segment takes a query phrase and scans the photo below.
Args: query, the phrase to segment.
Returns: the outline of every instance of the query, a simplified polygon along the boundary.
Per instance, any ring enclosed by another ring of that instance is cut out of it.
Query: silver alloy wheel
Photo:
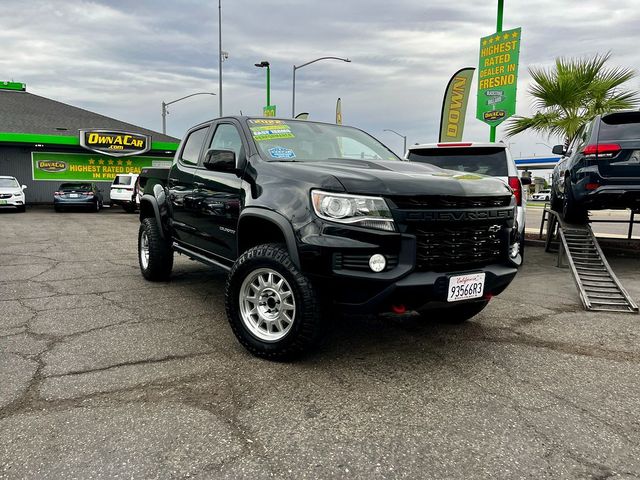
[[[255,337],[266,342],[275,342],[287,335],[293,324],[295,317],[295,299],[292,289],[284,277],[274,270],[267,268],[263,268],[252,271],[244,280],[239,292],[240,315],[245,326]]]
[[[145,271],[148,268],[149,262],[149,244],[148,237],[146,231],[143,231],[140,238],[140,251],[139,253],[142,266]]]

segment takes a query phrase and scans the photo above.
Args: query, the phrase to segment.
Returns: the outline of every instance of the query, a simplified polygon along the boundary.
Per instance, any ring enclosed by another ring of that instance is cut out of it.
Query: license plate
[[[72,198],[77,198],[80,196],[77,194],[73,193],[69,195],[71,199]]]
[[[123,193],[124,190],[122,189],[117,189],[117,193]]]
[[[449,285],[447,302],[451,302],[482,297],[484,291],[485,273],[477,273],[457,276],[449,278]]]
[[[6,205],[8,203],[7,200],[0,200],[0,205]]]

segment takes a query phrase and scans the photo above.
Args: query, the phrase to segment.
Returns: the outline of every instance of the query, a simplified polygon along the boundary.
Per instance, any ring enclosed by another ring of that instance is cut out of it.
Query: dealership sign
[[[32,152],[32,168],[33,180],[58,181],[113,181],[116,175],[130,173],[139,174],[142,168],[151,167],[170,167],[173,161],[165,157],[137,156],[132,157],[118,158],[94,154],[82,154],[55,152]]]
[[[509,117],[515,114],[516,102],[516,91],[517,83],[521,28],[496,33],[480,39],[480,48],[477,105],[477,118],[482,121],[492,126],[496,126]]]
[[[80,145],[88,150],[115,157],[120,157],[143,154],[151,149],[151,136],[136,133],[108,130],[86,129],[88,130],[80,130]]]
[[[456,142],[461,140],[463,136],[466,112],[471,89],[471,84],[475,68],[471,67],[467,67],[460,70],[453,75],[450,80],[445,91],[442,108],[441,116],[439,142]]]

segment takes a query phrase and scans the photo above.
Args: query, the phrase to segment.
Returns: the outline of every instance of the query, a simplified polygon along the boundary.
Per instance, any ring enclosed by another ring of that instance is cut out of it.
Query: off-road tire
[[[173,251],[166,239],[162,238],[160,231],[160,227],[155,218],[151,217],[142,220],[139,230],[138,239],[138,259],[141,272],[145,279],[152,281],[167,281],[170,277],[173,265]],[[143,235],[146,235],[148,243],[148,260],[146,266],[144,265],[142,251]]]
[[[451,325],[461,324],[469,320],[478,314],[488,305],[489,301],[487,300],[476,302],[463,304],[447,308],[440,309],[424,310],[418,311],[418,312],[422,318],[445,324],[453,324]]]
[[[582,224],[586,223],[588,216],[586,209],[576,202],[574,195],[568,178],[565,182],[565,194],[562,209],[563,219],[569,223]]]
[[[561,200],[557,198],[557,196],[553,190],[550,197],[550,206],[551,210],[553,210],[559,213],[561,213],[562,209],[562,202]]]
[[[253,355],[270,360],[279,361],[290,360],[310,351],[317,346],[322,337],[322,315],[317,293],[309,280],[294,264],[286,248],[279,244],[264,244],[252,248],[243,253],[235,262],[229,274],[225,291],[225,301],[227,317],[233,332],[240,343]],[[273,270],[286,280],[295,300],[295,312],[290,329],[282,339],[270,342],[262,340],[249,331],[242,318],[240,302],[243,281],[256,271],[265,268]]]

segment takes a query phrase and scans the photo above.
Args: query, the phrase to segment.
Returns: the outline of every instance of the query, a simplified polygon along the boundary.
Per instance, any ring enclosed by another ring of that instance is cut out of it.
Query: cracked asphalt
[[[640,478],[640,315],[583,312],[568,270],[555,268],[555,257],[529,246],[526,265],[510,288],[475,319],[464,326],[447,326],[407,319],[360,317],[332,319],[332,333],[320,351],[293,364],[272,363],[251,357],[237,343],[227,325],[223,307],[224,275],[179,256],[171,283],[146,283],[139,273],[136,255],[137,217],[116,208],[98,213],[62,213],[40,207],[24,214],[0,213],[0,478],[176,478],[255,479],[536,478]],[[635,300],[640,300],[640,258],[609,258],[616,272]]]

